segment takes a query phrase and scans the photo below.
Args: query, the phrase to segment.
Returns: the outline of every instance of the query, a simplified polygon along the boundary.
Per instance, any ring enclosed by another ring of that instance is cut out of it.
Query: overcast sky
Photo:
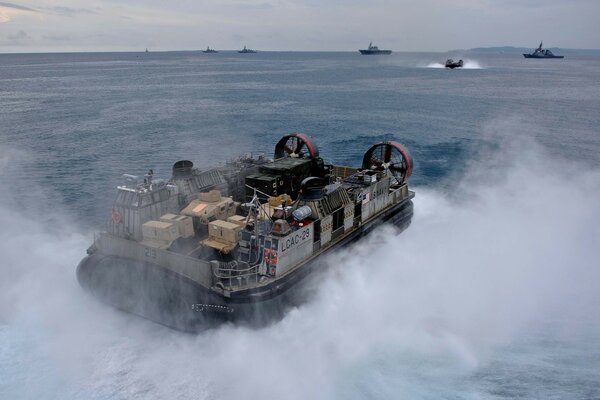
[[[28,0],[14,1],[0,3],[0,52],[84,51],[137,50],[192,50],[204,48],[209,45],[218,49],[238,49],[244,45],[261,50],[353,50],[365,47],[371,40],[381,47],[401,51],[431,51],[508,45],[535,47],[542,38],[548,47],[579,48],[600,48],[600,0],[286,0],[96,0]]]

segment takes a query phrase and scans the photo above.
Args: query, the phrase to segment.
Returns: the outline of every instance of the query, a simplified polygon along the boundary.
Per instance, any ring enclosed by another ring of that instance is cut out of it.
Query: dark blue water
[[[261,53],[255,54],[145,53],[0,55],[0,251],[0,398],[113,399],[138,398],[337,398],[341,399],[452,398],[600,398],[600,297],[597,292],[600,231],[600,58],[570,57],[564,60],[527,60],[511,55],[469,55],[465,69],[450,71],[439,67],[448,54],[407,53],[381,57],[362,57],[357,53]],[[391,139],[406,143],[416,163],[411,182],[417,193],[414,224],[401,236],[383,228],[374,239],[334,256],[331,276],[316,289],[315,299],[271,327],[256,331],[231,326],[191,337],[121,314],[96,303],[78,288],[72,273],[92,237],[107,219],[114,191],[122,173],[142,174],[151,167],[158,176],[168,177],[173,161],[190,158],[197,166],[210,166],[246,152],[271,154],[277,138],[295,130],[315,136],[324,159],[337,164],[357,165],[371,143]]]

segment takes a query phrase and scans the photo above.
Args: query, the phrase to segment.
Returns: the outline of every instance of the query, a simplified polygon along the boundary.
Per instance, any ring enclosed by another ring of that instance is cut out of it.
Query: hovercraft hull
[[[395,226],[400,230],[404,230],[410,225],[413,214],[413,202],[408,199],[357,228],[339,241],[281,278],[268,284],[224,294],[177,273],[153,263],[115,256],[93,253],[82,260],[77,269],[77,277],[80,285],[104,302],[128,312],[181,331],[194,332],[204,330],[228,322],[238,322],[256,326],[264,325],[282,318],[287,310],[306,301],[311,287],[310,283],[315,281],[325,269],[324,256],[359,239],[384,222]]]

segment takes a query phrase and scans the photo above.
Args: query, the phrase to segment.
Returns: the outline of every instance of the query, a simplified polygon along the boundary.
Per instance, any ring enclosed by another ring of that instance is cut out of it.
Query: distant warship
[[[217,167],[201,170],[194,168],[192,161],[182,160],[174,164],[171,178],[167,181],[155,179],[152,169],[141,179],[132,175],[124,175],[124,183],[118,187],[106,231],[97,235],[77,269],[78,282],[96,297],[118,308],[179,330],[197,331],[228,321],[243,321],[260,324],[281,316],[284,310],[303,301],[307,293],[300,288],[310,286],[309,276],[327,268],[326,256],[358,239],[384,223],[396,226],[399,232],[409,226],[413,215],[413,193],[406,184],[414,166],[407,149],[399,143],[391,141],[376,143],[365,152],[361,165],[357,168],[328,164],[321,158],[314,139],[299,132],[283,136],[275,146],[274,159],[246,156]],[[379,250],[373,250],[372,258],[376,264]],[[345,274],[342,267],[336,274]]]
[[[532,53],[524,54],[522,55],[526,58],[547,58],[562,59],[565,57],[558,55],[554,55],[550,50],[542,48],[542,43],[541,41],[539,47]]]
[[[367,49],[359,49],[359,52],[364,55],[388,55],[392,53],[392,51],[390,50],[383,50],[378,48],[378,46],[374,46],[371,41]]]
[[[448,59],[445,64],[445,67],[451,69],[458,68],[462,68],[463,66],[463,61],[462,59],[457,62],[453,61],[453,59]]]
[[[209,45],[205,50],[201,51],[204,53],[218,53],[218,51],[214,49],[211,49]]]
[[[243,49],[238,51],[238,53],[257,53],[257,50],[249,49],[244,45]]]

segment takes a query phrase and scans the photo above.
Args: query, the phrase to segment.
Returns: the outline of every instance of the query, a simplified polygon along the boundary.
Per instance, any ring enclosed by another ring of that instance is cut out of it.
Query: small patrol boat
[[[540,42],[540,44],[537,49],[533,50],[535,51],[531,53],[523,53],[524,58],[530,58],[541,59],[545,58],[558,59],[563,59],[564,57],[565,56],[555,55],[548,49],[543,49],[542,44],[543,46],[543,42]]]
[[[238,53],[257,53],[257,50],[250,49],[245,46],[247,45],[244,45],[243,49],[238,51]]]
[[[461,68],[463,67],[463,61],[462,59],[457,62],[456,62],[452,59],[448,59],[445,64],[445,67],[450,69]]]
[[[209,45],[205,50],[201,51],[204,53],[218,53],[218,51],[214,49],[211,49]]]
[[[371,41],[367,49],[359,49],[359,52],[363,55],[388,55],[392,53],[392,50],[387,50],[379,49],[379,47],[374,45],[373,45]]]
[[[407,181],[413,169],[413,162],[406,147],[394,141],[376,143],[365,151],[361,167],[355,168],[324,163],[313,137],[300,133],[283,136],[276,144],[273,158],[245,156],[228,162],[222,166],[203,170],[197,169],[190,160],[176,161],[169,180],[158,180],[151,169],[143,178],[126,174],[118,187],[106,231],[96,235],[87,255],[76,268],[79,284],[101,300],[118,308],[178,330],[196,332],[228,321],[261,325],[282,317],[287,309],[306,300],[307,289],[327,266],[324,256],[355,241],[386,222],[402,230],[411,225],[414,191],[409,191]]]

